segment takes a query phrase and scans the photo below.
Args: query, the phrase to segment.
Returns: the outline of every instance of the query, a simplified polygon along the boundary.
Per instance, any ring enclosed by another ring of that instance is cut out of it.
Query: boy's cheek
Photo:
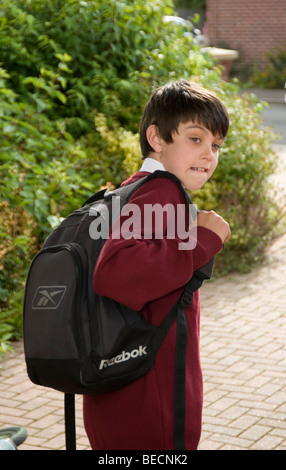
[[[218,160],[217,159],[210,170],[209,174],[208,175],[208,179],[211,177],[215,170],[218,164]]]

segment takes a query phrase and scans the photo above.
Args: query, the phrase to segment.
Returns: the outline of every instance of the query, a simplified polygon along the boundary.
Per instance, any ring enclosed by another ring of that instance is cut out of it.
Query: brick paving
[[[204,380],[203,431],[199,450],[286,450],[286,384],[285,380],[286,358],[285,352],[286,326],[286,234],[274,242],[268,252],[264,264],[248,274],[230,276],[204,285],[201,289],[202,308],[201,323],[201,358]],[[279,168],[272,180],[273,187],[278,189],[277,200],[285,211],[286,159],[286,146],[278,144],[274,147],[278,155]]]
[[[285,365],[286,271],[286,234],[273,244],[264,265],[247,274],[232,276],[207,283],[201,290],[202,305],[201,328],[201,356],[204,379],[204,396],[203,429],[200,450],[286,450],[286,424],[285,420],[286,406]],[[52,450],[65,449],[63,407],[63,395],[59,392],[37,386],[31,383],[27,377],[24,361],[23,344],[19,341],[13,345],[13,350],[1,364],[0,377],[0,428],[8,426],[24,426],[29,434],[27,440],[20,446],[19,450]],[[83,425],[82,414],[82,400],[79,395],[76,400],[77,420],[77,449],[82,450],[90,449]]]
[[[201,357],[204,379],[203,433],[200,445],[200,450],[236,450],[240,449],[261,450],[286,450],[286,395],[285,378],[286,288],[286,236],[284,235],[273,244],[265,264],[249,274],[233,276],[210,283],[201,289],[202,305],[201,328]]]
[[[286,398],[285,375],[286,280],[286,234],[275,241],[269,250],[266,260],[263,265],[248,274],[236,275],[206,283],[201,290],[202,307],[201,324],[201,357],[204,379],[203,431],[199,450],[286,450]],[[26,374],[23,351],[23,343],[19,341],[13,345],[13,350],[4,360],[0,360],[0,429],[7,426],[24,426],[29,434],[27,440],[20,446],[19,450],[56,450],[65,448],[63,406],[63,394],[31,384]],[[82,399],[79,395],[76,399],[77,425],[77,450],[86,450],[90,449],[83,425],[82,414]]]

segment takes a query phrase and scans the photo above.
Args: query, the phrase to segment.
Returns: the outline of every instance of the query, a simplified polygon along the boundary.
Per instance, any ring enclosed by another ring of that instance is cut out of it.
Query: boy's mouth
[[[191,171],[192,170],[203,172],[207,172],[207,169],[206,168],[198,167],[191,167]]]

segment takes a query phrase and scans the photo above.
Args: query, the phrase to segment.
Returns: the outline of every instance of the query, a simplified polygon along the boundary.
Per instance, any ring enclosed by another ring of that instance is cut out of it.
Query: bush
[[[122,180],[137,169],[141,160],[137,133],[142,110],[153,88],[172,79],[192,78],[218,93],[230,111],[232,123],[229,136],[222,151],[221,163],[212,181],[198,194],[193,195],[200,208],[220,210],[231,223],[233,236],[221,260],[222,269],[244,269],[256,259],[272,234],[272,225],[276,215],[276,207],[268,197],[268,177],[274,169],[275,156],[271,149],[268,131],[260,130],[261,114],[259,106],[248,97],[239,97],[236,87],[222,81],[220,73],[178,28],[173,29],[162,21],[162,16],[174,14],[171,0],[127,0],[119,2],[115,0],[1,0],[0,47],[2,53],[0,75],[0,172],[1,205],[0,210],[1,234],[0,255],[1,302],[0,310],[2,349],[6,347],[7,340],[19,334],[24,283],[30,261],[49,231],[66,215],[102,186],[108,184],[118,186]],[[251,222],[254,213],[255,224]]]
[[[27,260],[30,259],[37,244],[37,241],[33,235],[34,222],[33,218],[25,211],[21,207],[11,208],[5,200],[0,205],[0,288],[0,353],[6,351],[8,342],[19,337],[21,330],[22,321],[19,314],[22,310],[23,296],[23,290],[27,264]],[[14,293],[12,298],[11,293]]]
[[[54,223],[58,222],[59,218],[86,197],[91,187],[86,188],[87,181],[97,187],[103,180],[101,175],[85,170],[83,160],[84,153],[68,134],[42,114],[35,112],[32,106],[20,101],[12,90],[6,87],[7,73],[2,69],[0,73],[0,129],[0,158],[1,166],[0,191],[1,195],[0,212],[0,299],[0,352],[5,350],[8,339],[12,339],[21,332],[21,318],[24,283],[30,261]]]
[[[192,66],[189,61],[187,52],[190,46],[183,38],[183,33],[177,30],[171,31],[166,24],[162,24],[162,16],[173,13],[172,2],[159,0],[147,1],[139,0],[120,2],[116,0],[50,0],[43,3],[42,0],[3,0],[2,5],[0,43],[3,54],[2,60],[9,75],[9,86],[26,101],[33,104],[37,110],[53,119],[62,117],[73,134],[77,136],[89,130],[93,130],[93,114],[95,110],[108,116],[110,123],[114,118],[122,125],[135,130],[141,111],[142,105],[149,94],[150,87],[172,76],[187,75]],[[176,72],[176,61],[181,62]]]
[[[268,63],[264,70],[256,70],[253,74],[248,85],[249,86],[257,86],[262,88],[275,89],[283,89],[286,82],[286,50],[278,47],[276,54],[268,53],[267,55],[268,59]]]
[[[117,185],[127,176],[128,170],[123,163],[128,157],[130,161],[139,147],[134,140],[143,106],[149,95],[151,88],[164,81],[181,76],[187,76],[198,67],[196,61],[189,61],[190,43],[183,38],[183,32],[178,30],[165,32],[167,26],[162,23],[162,16],[173,13],[171,2],[158,0],[147,2],[142,0],[119,2],[112,0],[46,0],[1,0],[0,47],[1,51],[0,88],[0,146],[1,176],[0,182],[1,200],[6,204],[0,207],[0,219],[3,235],[1,242],[1,296],[0,317],[5,338],[12,335],[11,321],[18,327],[21,320],[21,302],[24,282],[32,256],[41,245],[48,232],[69,212],[81,204],[87,197],[109,181]],[[18,214],[29,217],[29,232],[21,231]],[[6,225],[7,211],[11,214],[11,227]],[[19,315],[12,318],[16,310]]]

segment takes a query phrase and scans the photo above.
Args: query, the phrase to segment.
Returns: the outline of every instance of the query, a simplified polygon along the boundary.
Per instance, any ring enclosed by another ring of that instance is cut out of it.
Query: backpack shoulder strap
[[[184,196],[187,204],[193,204],[189,196],[183,187],[179,179],[174,175],[168,171],[156,170],[156,171],[133,182],[120,187],[112,191],[108,190],[103,190],[104,194],[104,198],[107,200],[115,196],[121,196],[124,205],[128,201],[135,192],[138,189],[149,181],[154,179],[161,178],[165,178],[174,181],[178,186]],[[97,200],[97,193],[89,199],[95,198],[96,201]]]
[[[183,187],[180,181],[176,176],[171,173],[167,171],[160,170],[156,170],[156,171],[131,183],[127,184],[116,189],[111,191],[107,189],[103,189],[97,192],[88,198],[83,204],[83,206],[91,204],[103,198],[107,200],[118,194],[124,201],[124,203],[127,202],[137,189],[147,182],[153,179],[160,178],[164,178],[169,179],[173,181],[177,184],[185,198],[185,199],[188,204],[193,204],[188,194]]]
[[[66,450],[76,450],[76,431],[75,408],[75,395],[66,393],[64,395],[65,423],[65,434],[66,446]]]
[[[82,207],[85,207],[83,206],[91,204],[99,200],[104,198],[104,195],[107,190],[108,189],[102,189],[91,196],[83,203]]]

